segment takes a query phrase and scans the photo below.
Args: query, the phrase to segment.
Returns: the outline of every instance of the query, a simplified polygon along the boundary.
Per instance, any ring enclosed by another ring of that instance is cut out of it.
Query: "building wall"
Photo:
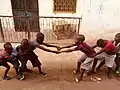
[[[11,4],[10,0],[0,0],[0,15],[12,15]]]
[[[95,40],[98,38],[103,38],[112,39],[114,35],[118,32],[120,32],[120,22],[119,24],[120,16],[120,0],[77,0],[77,12],[73,14],[69,13],[53,13],[53,0],[39,0],[39,15],[42,16],[62,16],[69,17],[67,16],[74,17],[82,17],[82,21],[80,29],[80,33],[84,34],[87,38],[88,40],[90,36],[90,40],[91,38],[93,42],[93,38]],[[10,0],[0,0],[0,15],[12,15],[12,12]]]

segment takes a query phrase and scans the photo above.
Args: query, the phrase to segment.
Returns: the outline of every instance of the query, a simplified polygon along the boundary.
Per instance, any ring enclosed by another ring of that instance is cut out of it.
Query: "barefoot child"
[[[20,75],[19,79],[21,80],[25,80],[23,79],[25,78],[23,72],[30,72],[32,71],[28,69],[26,65],[28,60],[27,60],[22,57],[26,57],[26,56],[28,52],[29,43],[27,39],[23,39],[21,42],[21,45],[18,45],[16,48],[17,54],[18,52],[16,59],[20,61],[21,63],[21,65],[19,69]]]
[[[63,47],[61,47],[61,49],[65,48],[69,48],[70,47],[77,46],[75,48],[62,51],[60,52],[67,52],[78,51],[79,50],[83,52],[84,53],[79,59],[77,63],[77,71],[76,69],[75,73],[79,73],[80,71],[80,66],[82,71],[81,74],[81,76],[80,77],[75,79],[76,81],[77,82],[82,81],[83,75],[86,69],[86,71],[88,71],[90,67],[91,63],[93,60],[92,56],[97,52],[93,51],[95,50],[83,41],[85,41],[85,39],[84,35],[79,35],[76,37],[75,44],[69,46]],[[82,66],[81,64],[82,62]]]
[[[7,76],[7,74],[10,69],[10,67],[7,62],[11,63],[14,67],[16,71],[17,75],[19,75],[19,71],[18,70],[19,66],[19,62],[16,60],[16,56],[12,53],[13,49],[11,43],[8,42],[4,44],[4,50],[1,52],[0,57],[0,66],[3,66],[7,68],[4,75],[3,79],[8,80],[10,80],[10,77]]]
[[[114,40],[111,42],[113,42],[116,47],[117,45],[117,51],[115,59],[116,66],[115,70],[116,74],[118,73],[119,75],[120,70],[119,72],[120,64],[120,33],[117,33],[115,36]],[[105,60],[103,60],[98,66],[96,69],[97,72],[105,63]],[[93,72],[94,74],[94,71]]]
[[[108,68],[108,74],[107,74],[109,79],[110,77],[111,79],[111,73],[114,62],[115,56],[117,50],[116,46],[112,43],[112,41],[105,40],[101,39],[100,38],[97,42],[97,46],[96,44],[95,47],[99,47],[102,48],[99,52],[94,55],[93,54],[94,59],[93,68],[92,66],[92,71],[90,72],[94,73],[94,70],[96,66],[98,60],[105,60],[105,62],[104,62]]]
[[[23,68],[23,70],[26,66],[28,60],[30,60],[31,64],[32,62],[33,67],[37,67],[39,71],[39,73],[45,76],[46,76],[46,72],[45,74],[41,69],[41,64],[38,58],[38,57],[33,51],[37,48],[41,49],[48,52],[57,53],[55,54],[60,53],[58,51],[54,51],[44,48],[46,47],[40,46],[43,45],[51,47],[56,47],[57,49],[57,46],[51,45],[44,43],[43,44],[44,39],[44,35],[42,33],[38,33],[36,37],[36,40],[28,42],[28,40],[27,39],[23,39],[20,46],[19,47],[19,51],[21,54],[20,53],[21,61],[23,61],[22,64],[21,68]]]

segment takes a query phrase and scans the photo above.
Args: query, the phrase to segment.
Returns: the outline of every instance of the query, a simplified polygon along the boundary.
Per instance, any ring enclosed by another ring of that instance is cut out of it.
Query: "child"
[[[25,56],[28,50],[28,48],[29,44],[28,46],[29,43],[27,39],[23,39],[21,42],[21,45],[17,45],[16,49],[17,55],[16,56],[16,60],[19,60],[21,62],[21,66],[19,68],[19,75],[18,79],[20,80],[24,80],[25,78],[23,72],[30,72],[32,71],[28,69],[26,65],[24,65],[24,62],[28,63],[26,62],[28,61],[23,59],[25,58],[22,59],[22,56]],[[26,48],[22,48],[22,45],[26,46],[24,47]]]
[[[14,67],[16,71],[17,75],[19,75],[18,66],[19,68],[19,63],[20,62],[16,61],[15,57],[12,53],[13,49],[11,44],[8,42],[4,44],[4,50],[1,52],[0,57],[0,66],[3,66],[7,68],[4,75],[3,79],[6,80],[10,80],[10,77],[7,76],[8,70],[9,72],[10,67],[7,62],[11,62],[9,63],[13,64]]]
[[[105,62],[104,62],[108,68],[108,78],[111,78],[111,74],[110,74],[114,63],[115,55],[117,50],[116,46],[112,43],[112,41],[105,40],[101,39],[100,38],[97,42],[97,45],[94,46],[97,47],[97,46],[101,48],[102,48],[99,52],[94,55],[93,54],[94,59],[95,59],[93,64],[92,71],[90,72],[94,73],[94,70],[98,60],[105,60]]]
[[[75,44],[68,46],[64,47],[60,47],[62,48],[60,49],[67,48],[74,46],[77,46],[75,48],[62,51],[60,52],[67,52],[78,51],[79,50],[83,52],[84,53],[80,58],[77,63],[77,71],[76,69],[75,73],[79,73],[80,71],[80,66],[82,71],[81,74],[81,76],[80,77],[75,79],[76,81],[77,82],[82,81],[83,75],[85,71],[85,70],[89,70],[91,63],[93,60],[92,56],[96,53],[93,48],[88,45],[84,42],[85,40],[85,39],[84,35],[79,35],[76,37]],[[81,64],[82,62],[82,66]]]
[[[116,66],[115,70],[116,74],[119,74],[120,70],[119,72],[120,64],[120,33],[117,33],[115,36],[114,41],[112,41],[115,45],[116,47],[117,45],[117,51],[115,59]],[[96,69],[96,71],[100,69],[105,63],[105,60],[103,60]]]
[[[115,62],[116,64],[116,69],[115,67],[116,74],[119,74],[120,73],[119,69],[120,71],[120,33],[117,33],[115,36],[115,45],[117,46],[118,50],[116,54]]]
[[[44,43],[43,44],[44,39],[44,35],[42,33],[38,33],[36,37],[36,40],[28,42],[28,40],[27,39],[23,39],[19,48],[19,52],[21,53],[20,58],[21,56],[21,61],[23,61],[22,64],[21,68],[23,68],[23,70],[26,66],[28,60],[30,60],[31,64],[32,62],[33,67],[37,67],[39,71],[39,73],[45,76],[46,76],[46,72],[45,74],[41,69],[41,64],[38,58],[38,57],[33,51],[37,48],[41,49],[48,52],[52,52],[57,54],[60,52],[56,51],[53,51],[45,48],[40,45],[43,45],[52,47],[56,47],[57,49],[57,46],[51,45]]]

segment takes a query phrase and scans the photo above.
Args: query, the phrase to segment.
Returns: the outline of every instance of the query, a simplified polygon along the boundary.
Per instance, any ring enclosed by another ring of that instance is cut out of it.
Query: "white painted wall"
[[[120,32],[120,4],[120,0],[77,0],[77,12],[73,14],[69,13],[60,13],[54,14],[53,11],[53,0],[39,0],[39,15],[42,16],[62,16],[69,17],[67,16],[74,17],[83,17],[80,29],[80,33],[82,33],[88,38],[96,40],[96,39],[101,37],[102,38],[112,39],[115,33]],[[10,0],[0,0],[0,15],[12,15],[12,12]],[[100,7],[101,5],[101,9]]]
[[[10,1],[12,0],[0,0],[0,15],[12,15],[11,2]]]

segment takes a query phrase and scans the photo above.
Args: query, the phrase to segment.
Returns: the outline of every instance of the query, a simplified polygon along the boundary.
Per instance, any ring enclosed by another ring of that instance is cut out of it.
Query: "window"
[[[55,14],[57,12],[62,12],[75,13],[76,11],[76,6],[77,0],[53,0],[54,2],[54,10]]]

